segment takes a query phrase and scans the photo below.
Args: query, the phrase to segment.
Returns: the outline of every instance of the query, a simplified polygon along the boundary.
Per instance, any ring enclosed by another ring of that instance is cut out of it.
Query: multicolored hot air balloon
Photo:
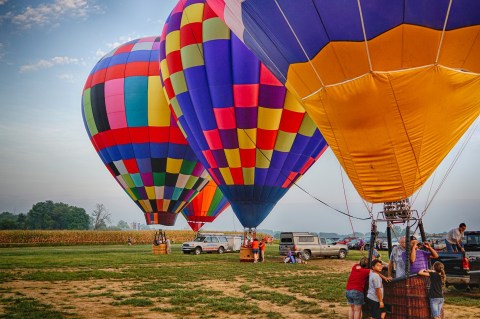
[[[82,102],[82,113],[86,129],[93,145],[107,168],[126,192],[143,211],[147,224],[173,225],[179,213],[208,181],[208,174],[189,146],[171,114],[160,83],[158,56],[160,40],[158,37],[147,37],[134,40],[120,46],[102,58],[91,71],[84,88]]]
[[[221,213],[227,209],[230,205],[226,198],[225,198],[216,184],[211,180],[198,194],[182,211],[182,213],[193,231],[198,232],[204,224],[213,222]]]
[[[236,215],[244,227],[255,228],[266,218],[277,202],[320,156],[327,146],[321,134],[300,104],[239,40],[203,1],[180,1],[168,18],[161,37],[160,59],[161,73],[166,94],[191,146],[230,203]]]
[[[409,197],[425,182],[480,113],[480,0],[417,0],[413,1],[349,0],[278,1],[274,0],[207,0],[212,8],[287,88],[299,98],[320,129],[359,193],[366,200],[374,203],[395,201]]]

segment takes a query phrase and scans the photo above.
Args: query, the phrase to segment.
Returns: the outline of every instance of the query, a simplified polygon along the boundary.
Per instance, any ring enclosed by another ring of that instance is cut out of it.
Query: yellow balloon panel
[[[347,173],[360,195],[367,201],[376,203],[401,199],[411,196],[426,180],[478,116],[480,112],[480,76],[456,71],[437,66],[430,67],[386,73],[372,73],[352,81],[329,87],[304,100],[305,107],[319,128]]]

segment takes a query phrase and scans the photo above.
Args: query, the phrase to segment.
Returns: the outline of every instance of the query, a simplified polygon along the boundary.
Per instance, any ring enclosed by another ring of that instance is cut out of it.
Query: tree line
[[[96,207],[90,215],[82,208],[73,206],[63,203],[56,203],[49,201],[36,203],[27,213],[13,214],[9,212],[4,212],[0,214],[0,230],[87,230],[91,229],[96,230],[103,230],[110,229],[114,230],[125,229],[129,229],[129,224],[122,220],[115,226],[110,226],[110,214],[103,204],[96,204]]]

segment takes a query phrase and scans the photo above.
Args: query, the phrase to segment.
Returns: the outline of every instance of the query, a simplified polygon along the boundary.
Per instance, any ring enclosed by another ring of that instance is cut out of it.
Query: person
[[[363,253],[365,246],[365,242],[361,237],[359,240],[359,247],[361,252]]]
[[[430,277],[430,288],[428,294],[432,316],[435,319],[440,319],[444,302],[443,291],[443,287],[446,281],[446,277],[443,263],[438,261],[433,264],[433,270],[428,270],[424,269],[419,271],[418,275]]]
[[[369,274],[369,286],[367,294],[367,302],[369,303],[370,309],[371,314],[370,315],[372,319],[385,319],[386,314],[385,306],[383,300],[384,295],[382,279],[380,275],[383,267],[381,260],[376,259],[372,261],[371,268],[372,270]]]
[[[169,238],[167,238],[165,242],[166,244],[167,254],[170,254],[171,252],[171,242]]]
[[[132,238],[129,236],[127,240],[127,242],[129,246],[132,245]]]
[[[265,238],[262,238],[261,242],[259,243],[260,257],[261,262],[264,262],[265,260],[265,252],[266,242]]]
[[[461,223],[458,228],[452,228],[452,229],[448,231],[447,236],[445,240],[446,247],[448,252],[460,252],[458,251],[464,252],[463,244],[462,240],[466,229],[467,228],[465,223]]]
[[[385,262],[381,260],[381,256],[377,249],[375,248],[372,249],[372,254],[374,258],[379,260],[381,261],[383,266],[386,267],[388,267],[388,264]]]
[[[287,249],[286,259],[285,257],[284,262],[285,263],[296,263],[295,257],[290,248],[289,246]]]
[[[362,257],[358,263],[353,265],[349,276],[347,281],[346,290],[346,294],[347,302],[350,307],[348,317],[350,319],[360,319],[362,316],[362,306],[364,303],[364,292],[367,278],[369,277],[370,271],[368,267],[368,257]]]
[[[399,240],[399,245],[394,247],[393,248],[391,253],[390,256],[388,267],[388,277],[392,277],[394,267],[395,269],[395,278],[397,278],[405,276],[405,263],[402,258],[402,253],[404,253],[406,249],[405,242],[406,239],[405,236],[401,236]]]
[[[415,237],[412,237],[411,243],[410,264],[410,274],[417,274],[420,270],[429,268],[429,258],[438,258],[438,253],[432,248],[428,242],[423,243],[423,247],[425,247],[428,251],[420,249],[422,246]],[[406,262],[406,256],[405,251],[402,255],[402,259]]]
[[[252,242],[252,252],[254,256],[254,263],[256,263],[258,262],[259,252],[259,242],[257,238],[254,238]]]

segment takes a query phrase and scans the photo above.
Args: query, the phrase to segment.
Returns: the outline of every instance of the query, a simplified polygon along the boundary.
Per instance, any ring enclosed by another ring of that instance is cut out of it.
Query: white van
[[[197,238],[192,241],[183,243],[181,249],[184,254],[188,254],[193,253],[197,255],[201,254],[203,252],[216,252],[222,254],[227,251],[240,251],[240,247],[242,242],[242,237],[237,235],[211,234],[198,234]]]

